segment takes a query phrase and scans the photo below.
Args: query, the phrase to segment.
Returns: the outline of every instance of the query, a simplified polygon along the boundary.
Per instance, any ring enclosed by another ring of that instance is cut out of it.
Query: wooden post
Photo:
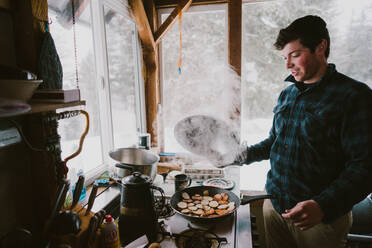
[[[158,55],[151,27],[155,27],[156,22],[151,21],[152,25],[150,23],[145,11],[144,6],[141,0],[128,0],[133,13],[133,18],[137,26],[140,39],[141,39],[143,56],[143,72],[145,88],[146,112],[146,117],[147,131],[151,134],[152,140],[152,147],[158,147],[159,122],[158,117],[159,90],[158,64],[157,59]],[[151,6],[148,8],[154,8],[153,4],[147,2],[145,6]],[[150,19],[153,20],[154,16]]]
[[[242,30],[242,0],[229,0],[228,5],[228,59],[229,63],[238,75],[241,76],[241,52]],[[235,98],[239,100],[234,108],[234,113],[231,113],[231,119],[236,120],[236,127],[240,128],[240,117],[241,103],[240,98],[241,88],[240,81],[239,84],[233,86],[235,94]]]

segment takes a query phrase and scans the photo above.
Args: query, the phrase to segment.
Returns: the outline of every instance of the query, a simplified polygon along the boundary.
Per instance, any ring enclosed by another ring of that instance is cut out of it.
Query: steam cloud
[[[239,144],[240,128],[238,121],[240,120],[240,78],[230,66],[224,63],[216,63],[216,61],[206,61],[198,68],[193,67],[191,72],[187,68],[183,68],[182,74],[168,79],[167,83],[163,86],[165,90],[164,103],[162,112],[165,128],[170,131],[165,131],[165,135],[173,136],[174,133],[176,140],[185,148],[194,154],[200,155],[209,159],[215,166],[229,164],[233,162],[237,154],[241,149]],[[195,118],[187,118],[193,116]],[[152,127],[156,127],[155,123]]]

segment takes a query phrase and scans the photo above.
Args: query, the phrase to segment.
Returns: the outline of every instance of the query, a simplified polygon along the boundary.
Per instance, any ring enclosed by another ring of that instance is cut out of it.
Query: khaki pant
[[[302,231],[297,227],[293,225],[292,221],[285,219],[274,210],[270,199],[265,199],[263,207],[263,211],[265,230],[267,248],[342,248],[346,247],[347,232],[348,233],[352,223],[352,219],[351,212],[341,217],[332,223],[328,224],[321,223],[307,230]]]

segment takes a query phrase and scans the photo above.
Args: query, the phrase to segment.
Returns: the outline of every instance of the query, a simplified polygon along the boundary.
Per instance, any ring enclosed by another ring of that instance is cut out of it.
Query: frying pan
[[[234,153],[239,152],[240,142],[238,134],[234,131],[230,125],[224,121],[211,116],[203,115],[192,115],[194,116],[189,116],[179,121],[174,128],[174,136],[178,143],[184,148],[190,152],[207,158],[213,161],[219,161],[221,157],[225,160],[224,163],[227,164],[232,163],[235,157]]]
[[[270,199],[275,197],[269,194],[264,195],[260,195],[250,196],[246,198],[241,199],[235,194],[231,191],[215,187],[209,186],[195,186],[193,187],[185,188],[181,190],[176,192],[171,198],[170,203],[175,212],[183,217],[188,220],[195,223],[206,223],[218,221],[227,217],[231,215],[238,209],[240,205],[245,205],[253,201],[263,199]],[[187,192],[191,196],[197,194],[203,195],[204,190],[208,190],[211,197],[217,194],[225,193],[229,195],[229,202],[235,202],[235,209],[227,214],[214,217],[202,217],[190,216],[186,214],[180,212],[177,206],[178,203],[183,200],[182,195],[183,192]]]

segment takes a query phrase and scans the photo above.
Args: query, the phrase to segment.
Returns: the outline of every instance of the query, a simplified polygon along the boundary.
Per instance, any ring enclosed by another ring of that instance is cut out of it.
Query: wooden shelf
[[[31,107],[31,110],[24,114],[32,114],[39,113],[43,112],[54,111],[57,109],[72,107],[77,106],[81,106],[86,104],[86,101],[82,100],[82,101],[71,102],[67,103],[30,103]]]

